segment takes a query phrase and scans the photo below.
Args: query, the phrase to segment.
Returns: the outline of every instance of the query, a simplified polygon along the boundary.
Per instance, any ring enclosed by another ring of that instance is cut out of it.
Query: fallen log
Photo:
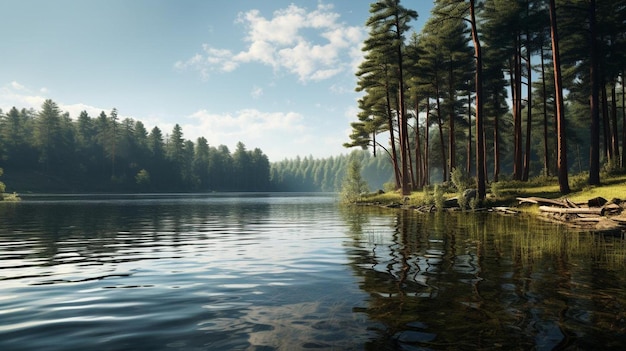
[[[540,206],[539,209],[541,212],[545,212],[563,214],[589,214],[603,216],[605,211],[605,208],[567,208],[547,206]]]
[[[543,205],[552,205],[569,208],[570,207],[570,203],[569,205],[566,201],[560,200],[551,199],[536,197],[529,197],[525,198],[521,197],[517,197],[519,198],[515,198],[521,203],[529,203]]]
[[[492,208],[493,211],[512,215],[520,213],[516,209],[508,207],[498,206]]]

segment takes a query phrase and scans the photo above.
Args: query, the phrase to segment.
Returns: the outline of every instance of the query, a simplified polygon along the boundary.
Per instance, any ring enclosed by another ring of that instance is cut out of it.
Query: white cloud
[[[27,89],[22,85],[19,83],[15,81],[12,81],[10,84],[11,88],[15,90],[22,91]]]
[[[269,19],[262,16],[258,9],[239,14],[236,22],[244,25],[247,33],[243,39],[246,44],[245,50],[235,53],[228,50],[215,48],[207,44],[203,44],[203,52],[185,61],[179,61],[174,64],[177,69],[191,69],[200,72],[205,79],[209,72],[230,72],[238,68],[240,64],[256,62],[272,67],[275,71],[284,70],[297,76],[301,82],[325,80],[345,70],[352,70],[355,66],[355,61],[362,57],[359,53],[365,34],[365,28],[356,26],[349,26],[339,21],[339,15],[333,11],[333,6],[320,3],[314,11],[292,4],[286,8],[275,11]]]
[[[32,108],[37,109],[42,105],[46,98],[42,96],[30,93],[29,89],[18,82],[14,81],[4,85],[0,89],[0,108],[6,111],[14,107],[19,109],[24,108]]]
[[[48,89],[44,88],[38,89],[41,94],[33,94],[29,88],[17,82],[14,81],[0,88],[0,108],[5,111],[9,110],[13,107],[20,109],[24,108],[29,109],[31,108],[38,111],[48,97]],[[61,111],[69,113],[72,118],[76,118],[82,111],[87,111],[91,117],[98,116],[102,110],[108,113],[109,109],[103,109],[82,103],[66,104],[56,101]]]
[[[185,130],[193,130],[199,136],[204,136],[210,141],[214,143],[224,143],[235,138],[257,138],[275,132],[301,132],[304,128],[301,122],[303,118],[300,114],[293,112],[264,112],[253,109],[244,109],[231,114],[213,114],[206,110],[199,110],[189,117],[197,122],[189,124]]]
[[[259,87],[255,86],[252,91],[251,94],[251,96],[255,99],[259,99],[263,94],[263,89]]]
[[[186,139],[194,141],[199,137],[205,137],[212,146],[225,145],[232,147],[239,141],[250,143],[249,147],[259,147],[265,151],[265,147],[274,144],[280,144],[279,140],[287,143],[291,140],[296,140],[304,133],[303,116],[294,112],[264,112],[254,109],[244,109],[231,114],[213,114],[206,110],[200,110],[189,116],[191,123],[181,124]]]

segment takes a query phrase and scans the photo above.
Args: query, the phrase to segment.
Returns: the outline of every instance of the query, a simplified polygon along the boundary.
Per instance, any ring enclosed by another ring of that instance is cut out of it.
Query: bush
[[[620,163],[619,159],[615,158],[614,159],[610,159],[608,160],[604,163],[600,172],[601,178],[606,178],[619,174],[620,168]]]
[[[422,205],[433,205],[434,203],[434,198],[430,192],[428,186],[424,186],[423,189],[422,201]]]
[[[471,178],[462,172],[460,168],[454,168],[451,173],[450,176],[452,182],[458,192],[461,193],[470,187],[472,183],[472,178]]]
[[[441,186],[437,185],[435,185],[434,190],[434,196],[433,194],[435,206],[436,207],[438,211],[442,211],[444,208],[445,201],[444,194],[444,190]]]
[[[397,190],[395,182],[387,182],[383,184],[383,190],[386,192],[392,192],[396,190]]]
[[[502,193],[501,192],[501,183],[499,182],[492,182],[490,186],[490,190],[492,194],[496,199],[500,197],[501,197]]]

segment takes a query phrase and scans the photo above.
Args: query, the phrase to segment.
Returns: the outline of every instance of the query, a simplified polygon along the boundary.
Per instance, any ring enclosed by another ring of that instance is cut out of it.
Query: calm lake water
[[[340,206],[332,195],[288,194],[214,194],[208,195],[28,196],[19,204],[0,203],[0,350],[527,350],[580,349],[617,350],[626,349],[626,246],[624,239],[569,232],[561,227],[520,216],[452,214],[427,215],[377,208]]]

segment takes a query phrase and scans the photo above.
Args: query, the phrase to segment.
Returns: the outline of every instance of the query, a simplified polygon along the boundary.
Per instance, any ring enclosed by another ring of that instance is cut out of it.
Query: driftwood
[[[536,197],[529,197],[525,198],[519,197],[516,199],[521,203],[519,204],[526,203],[536,204],[543,205],[550,205],[569,208],[577,207],[579,206],[566,199],[564,200],[559,200],[551,199]]]
[[[600,216],[604,215],[605,209],[603,208],[566,208],[547,206],[540,206],[539,209],[540,211],[545,212],[564,214],[585,214],[600,215]]]
[[[513,208],[507,207],[497,206],[499,207],[494,207],[491,209],[495,212],[501,212],[499,213],[514,215],[519,213],[519,211]]]
[[[540,213],[547,219],[564,223],[575,228],[601,233],[622,233],[626,231],[626,215],[621,214],[623,207],[619,205],[621,201],[613,201],[609,202],[601,198],[595,198],[584,204],[576,204],[567,199],[555,200],[536,197],[518,198],[521,203],[528,203],[539,204]]]
[[[568,208],[577,208],[581,207],[581,205],[573,202],[567,198],[563,199],[552,199],[537,197],[528,197],[526,198],[518,197],[517,200],[520,201],[520,204],[525,203],[529,203],[543,205],[550,205]]]

